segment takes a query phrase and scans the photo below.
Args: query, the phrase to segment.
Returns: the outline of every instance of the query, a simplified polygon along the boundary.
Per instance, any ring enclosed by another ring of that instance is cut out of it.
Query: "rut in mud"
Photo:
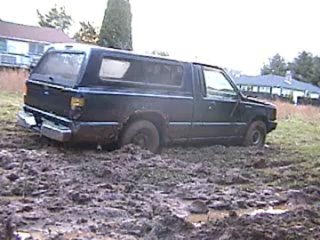
[[[9,125],[0,141],[0,240],[6,237],[25,236],[34,239],[320,239],[320,189],[316,179],[306,178],[307,174],[299,166],[306,160],[298,153],[285,151],[276,146],[271,146],[263,150],[237,147],[211,146],[199,147],[174,147],[166,149],[161,155],[156,155],[133,146],[127,146],[119,150],[111,152],[77,148],[66,148],[22,131]],[[289,184],[296,182],[300,184]]]

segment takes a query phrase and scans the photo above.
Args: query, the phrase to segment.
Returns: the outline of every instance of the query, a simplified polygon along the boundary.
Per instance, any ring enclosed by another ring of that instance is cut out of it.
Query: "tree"
[[[115,48],[120,49],[132,50],[132,32],[131,28],[132,16],[130,2],[127,0],[108,0],[107,8],[106,8],[100,32],[98,44],[102,46]]]
[[[39,10],[37,10],[37,14],[39,19],[39,22],[38,22],[40,26],[45,27],[60,29],[65,32],[67,32],[71,25],[72,21],[72,20],[71,16],[66,13],[65,8],[64,6],[58,7],[55,5],[54,7],[50,9],[48,13],[45,14],[41,14]]]
[[[95,27],[94,28],[90,22],[80,22],[80,29],[79,31],[75,33],[74,37],[76,40],[80,42],[92,44],[96,44],[98,42],[99,38],[99,36]]]
[[[281,55],[277,53],[276,55],[271,58],[269,58],[269,63],[264,65],[261,70],[261,75],[266,75],[270,74],[282,76],[285,76],[288,69],[288,64],[286,63],[284,58],[280,56]]]
[[[313,59],[313,76],[311,80],[311,84],[312,83],[316,85],[320,86],[320,57],[316,56]]]
[[[292,73],[294,78],[300,81],[311,82],[314,77],[314,65],[315,61],[316,61],[311,53],[304,51],[303,51],[294,59],[292,63],[290,63],[290,69]]]
[[[154,55],[162,56],[166,57],[169,56],[169,53],[165,51],[162,51],[154,50],[150,53]]]

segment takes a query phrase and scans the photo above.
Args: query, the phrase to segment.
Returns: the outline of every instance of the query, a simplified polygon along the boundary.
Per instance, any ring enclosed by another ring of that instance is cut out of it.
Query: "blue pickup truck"
[[[264,146],[266,134],[276,128],[276,109],[274,105],[244,96],[223,69],[218,67],[200,63],[186,62],[161,57],[141,55],[126,51],[117,50],[82,44],[57,44],[49,48],[32,71],[26,83],[26,89],[23,109],[18,115],[18,124],[24,127],[38,132],[44,136],[62,142],[93,142],[99,144],[115,142],[121,146],[126,144],[133,143],[156,153],[167,142],[207,140],[227,140],[245,145]]]

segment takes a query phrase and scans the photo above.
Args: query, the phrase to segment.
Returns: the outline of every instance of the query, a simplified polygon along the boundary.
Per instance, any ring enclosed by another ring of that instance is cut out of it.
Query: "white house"
[[[240,89],[246,92],[260,93],[269,94],[274,94],[279,96],[288,97],[292,99],[296,104],[298,97],[308,97],[314,99],[318,99],[320,96],[320,88],[316,86],[309,83],[303,82],[296,80],[291,77],[289,72],[286,77],[274,75],[250,76],[241,76],[234,79],[236,84],[238,85]]]
[[[47,46],[53,43],[70,42],[76,42],[66,35],[63,31],[56,29],[43,27],[31,26],[2,21],[0,19],[0,66],[9,67],[16,67],[27,68],[33,63],[37,61],[44,52],[46,50]]]

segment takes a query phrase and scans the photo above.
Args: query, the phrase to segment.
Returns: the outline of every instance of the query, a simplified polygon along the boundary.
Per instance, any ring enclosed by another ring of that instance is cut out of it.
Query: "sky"
[[[240,71],[244,74],[255,75],[259,74],[262,64],[268,62],[269,58],[278,53],[284,57],[287,61],[291,61],[300,52],[304,50],[320,56],[320,33],[319,29],[320,17],[319,11],[320,7],[320,0],[130,0],[132,9],[133,18],[132,23],[133,45],[135,52],[149,52],[153,50],[165,51],[175,58],[203,62]],[[0,16],[2,20],[31,25],[37,25],[36,9],[45,12],[55,5],[66,7],[67,13],[71,15],[74,21],[70,31],[71,35],[77,30],[79,21],[89,21],[99,28],[101,25],[107,0],[15,0],[6,0],[0,9]]]

